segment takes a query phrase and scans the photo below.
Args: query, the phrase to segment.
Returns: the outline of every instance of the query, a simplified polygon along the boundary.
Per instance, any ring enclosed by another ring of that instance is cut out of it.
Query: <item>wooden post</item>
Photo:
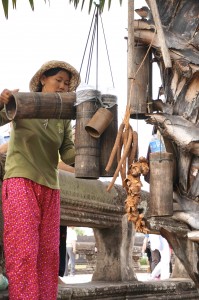
[[[171,68],[172,66],[172,64],[168,48],[166,44],[164,33],[163,31],[161,22],[157,6],[156,0],[148,0],[149,4],[152,14],[156,28],[162,54],[165,66],[165,68]]]

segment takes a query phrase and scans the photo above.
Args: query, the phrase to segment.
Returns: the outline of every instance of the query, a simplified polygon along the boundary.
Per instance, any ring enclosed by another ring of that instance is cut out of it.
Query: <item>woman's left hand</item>
[[[18,92],[19,90],[20,89],[11,90],[13,91],[6,89],[4,89],[0,95],[0,103],[5,104],[7,104],[9,102],[12,95],[12,93]]]

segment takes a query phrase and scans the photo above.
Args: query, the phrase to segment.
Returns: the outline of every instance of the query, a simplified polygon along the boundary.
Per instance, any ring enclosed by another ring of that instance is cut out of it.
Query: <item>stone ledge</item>
[[[170,300],[183,300],[187,299],[188,300],[199,299],[199,295],[196,288],[194,284],[191,280],[179,279],[171,279],[167,281],[143,282],[133,281],[135,282],[120,282],[116,283],[108,282],[92,282],[73,285],[71,284],[67,284],[66,287],[61,285],[59,287],[58,299],[69,300],[78,300],[93,299],[99,300],[103,299],[110,300],[115,299],[119,300],[140,299],[157,300],[161,299]]]
[[[173,219],[168,217],[148,217],[147,219],[147,223],[148,227],[151,231],[155,233],[160,231],[161,228],[168,229],[168,230],[180,235],[186,235],[190,230],[190,229],[187,224],[184,223]]]
[[[59,288],[57,300],[90,300],[88,299],[96,300],[100,300],[104,299],[109,300],[132,300],[145,300],[143,299],[152,300],[199,300],[199,294],[192,280],[181,278],[177,279],[170,279],[166,281],[144,282],[139,281],[129,282],[119,282],[115,283],[111,282],[94,282],[75,284],[69,284],[59,285]],[[0,291],[0,300],[9,300],[8,291]]]
[[[125,213],[124,204],[126,197],[126,193],[124,189],[119,185],[115,185],[110,192],[107,192],[106,189],[108,185],[108,182],[102,182],[99,180],[88,180],[76,178],[75,179],[74,174],[62,171],[59,171],[59,177],[61,192],[61,225],[82,226],[87,227],[106,228],[110,228],[116,225],[121,224],[122,218]]]

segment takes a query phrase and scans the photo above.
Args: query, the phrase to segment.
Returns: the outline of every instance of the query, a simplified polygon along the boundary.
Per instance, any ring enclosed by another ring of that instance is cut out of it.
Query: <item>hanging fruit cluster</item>
[[[140,202],[141,192],[142,183],[141,182],[140,176],[142,175],[146,176],[149,171],[149,167],[146,158],[140,156],[139,160],[131,164],[129,167],[128,173],[125,180],[124,179],[125,186],[127,193],[127,197],[125,201],[125,208],[127,213],[128,219],[128,221],[132,221],[135,225],[135,231],[138,232],[148,233],[149,231],[146,226],[145,222],[143,219],[144,215],[139,213],[138,206]]]

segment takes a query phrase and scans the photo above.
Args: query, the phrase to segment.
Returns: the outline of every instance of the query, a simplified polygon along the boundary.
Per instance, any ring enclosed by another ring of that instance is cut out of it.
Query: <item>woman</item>
[[[9,144],[6,162],[2,194],[4,222],[4,248],[6,264],[6,271],[9,282],[9,300],[27,299],[36,300],[57,299],[57,293],[59,261],[59,236],[60,214],[60,197],[57,166],[58,164],[58,153],[65,163],[70,164],[74,163],[74,145],[72,139],[71,121],[67,120],[22,119],[14,121]],[[75,90],[80,82],[79,75],[75,68],[67,63],[60,61],[51,61],[44,64],[36,73],[30,81],[30,91],[35,92],[60,92],[70,92]],[[1,105],[9,102],[12,91],[5,89],[0,96]],[[0,115],[1,126],[9,122],[6,117],[5,112],[1,110]]]

